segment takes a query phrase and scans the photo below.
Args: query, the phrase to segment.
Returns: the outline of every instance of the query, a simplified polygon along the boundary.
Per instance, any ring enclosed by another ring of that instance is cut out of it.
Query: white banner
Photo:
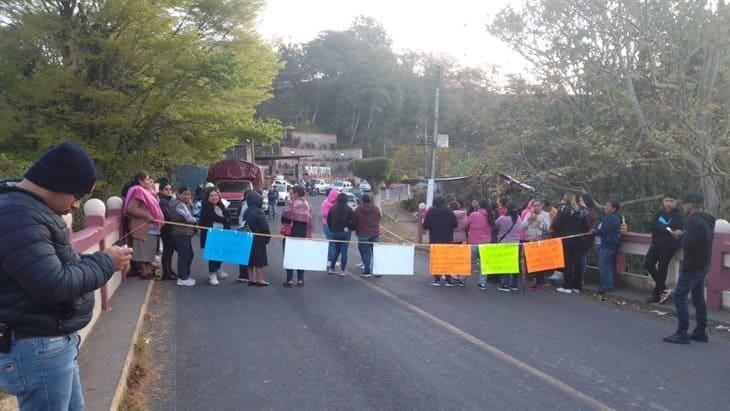
[[[415,247],[411,245],[392,245],[374,244],[373,274],[378,275],[414,275],[414,265]]]
[[[315,241],[302,238],[286,237],[283,265],[285,269],[293,269],[313,271],[326,271],[327,267],[328,247],[330,243],[323,241]]]

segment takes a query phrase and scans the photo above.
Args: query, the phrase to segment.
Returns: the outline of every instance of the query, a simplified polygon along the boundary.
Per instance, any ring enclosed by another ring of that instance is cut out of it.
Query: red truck
[[[244,192],[251,189],[260,190],[263,184],[263,180],[261,168],[255,164],[241,160],[233,159],[218,162],[211,165],[208,170],[207,177],[207,181],[213,183],[219,188],[222,198],[229,202],[228,209],[230,213],[232,222],[237,222],[241,206],[241,202]]]

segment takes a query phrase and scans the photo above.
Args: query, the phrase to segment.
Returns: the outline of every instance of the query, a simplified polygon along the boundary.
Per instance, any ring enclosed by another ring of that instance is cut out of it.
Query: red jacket
[[[363,203],[355,209],[356,232],[357,236],[366,236],[371,237],[380,235],[379,234],[381,215],[379,208],[371,203]]]

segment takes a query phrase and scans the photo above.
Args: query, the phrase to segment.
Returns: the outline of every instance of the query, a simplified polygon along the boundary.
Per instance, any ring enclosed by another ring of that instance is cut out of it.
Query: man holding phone
[[[0,368],[0,388],[6,393],[17,397],[20,410],[83,410],[84,402],[77,361],[80,338],[76,332],[90,323],[94,306],[93,291],[103,286],[115,272],[124,268],[131,259],[132,249],[116,247],[89,255],[80,255],[71,247],[67,227],[61,216],[79,208],[83,197],[92,192],[96,182],[96,171],[92,160],[77,144],[65,142],[45,152],[27,172],[24,179],[15,185],[7,184],[0,185]]]
[[[652,218],[650,225],[650,231],[652,235],[652,242],[644,261],[644,267],[654,280],[655,286],[651,296],[645,302],[650,303],[656,303],[663,304],[671,295],[671,291],[666,286],[666,281],[669,263],[680,247],[682,243],[672,235],[672,231],[682,229],[684,225],[684,216],[682,211],[677,208],[677,196],[672,194],[665,194],[662,200],[662,207]]]

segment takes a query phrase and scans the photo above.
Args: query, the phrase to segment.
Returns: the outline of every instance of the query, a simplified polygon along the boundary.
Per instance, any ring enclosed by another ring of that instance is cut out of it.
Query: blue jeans
[[[364,267],[363,272],[365,274],[372,274],[372,268],[373,244],[361,244],[360,242],[379,242],[379,236],[358,236],[358,247]]]
[[[174,243],[175,249],[178,254],[178,278],[182,280],[187,280],[190,276],[191,265],[194,257],[194,253],[191,242],[191,237],[177,236],[172,237]]]
[[[278,200],[274,200],[272,203],[270,200],[269,204],[269,208],[268,210],[269,216],[273,219],[276,215],[276,201]]]
[[[331,233],[333,240],[340,240],[337,242],[331,242],[330,244],[334,246],[334,252],[333,257],[330,263],[330,268],[334,270],[337,259],[341,256],[341,270],[345,272],[348,258],[348,248],[351,235],[351,231],[344,231],[342,232]]]
[[[689,330],[689,313],[687,301],[687,295],[691,293],[692,298],[692,302],[695,308],[696,316],[697,328],[705,331],[707,323],[707,310],[704,292],[704,285],[705,279],[709,271],[709,267],[704,272],[696,274],[680,273],[675,292],[672,297],[676,306],[678,319],[678,329],[685,331]]]
[[[501,286],[506,287],[513,287],[511,288],[517,287],[518,283],[518,279],[519,275],[518,274],[512,275],[508,275],[504,274],[506,275],[501,275]]]
[[[328,263],[331,263],[334,257],[335,248],[335,244],[330,242],[328,246],[328,260],[327,258]],[[333,239],[332,234],[333,234],[326,223],[323,226],[323,231],[326,239]]]
[[[602,291],[610,291],[614,290],[615,260],[617,249],[610,247],[601,247],[598,251],[598,265]]]
[[[2,367],[0,374],[0,387],[6,393],[17,397],[20,410],[83,410],[85,405],[77,361],[80,338],[75,332],[68,335],[53,337],[40,337],[17,340],[13,343],[10,354],[0,353],[0,363]]]

